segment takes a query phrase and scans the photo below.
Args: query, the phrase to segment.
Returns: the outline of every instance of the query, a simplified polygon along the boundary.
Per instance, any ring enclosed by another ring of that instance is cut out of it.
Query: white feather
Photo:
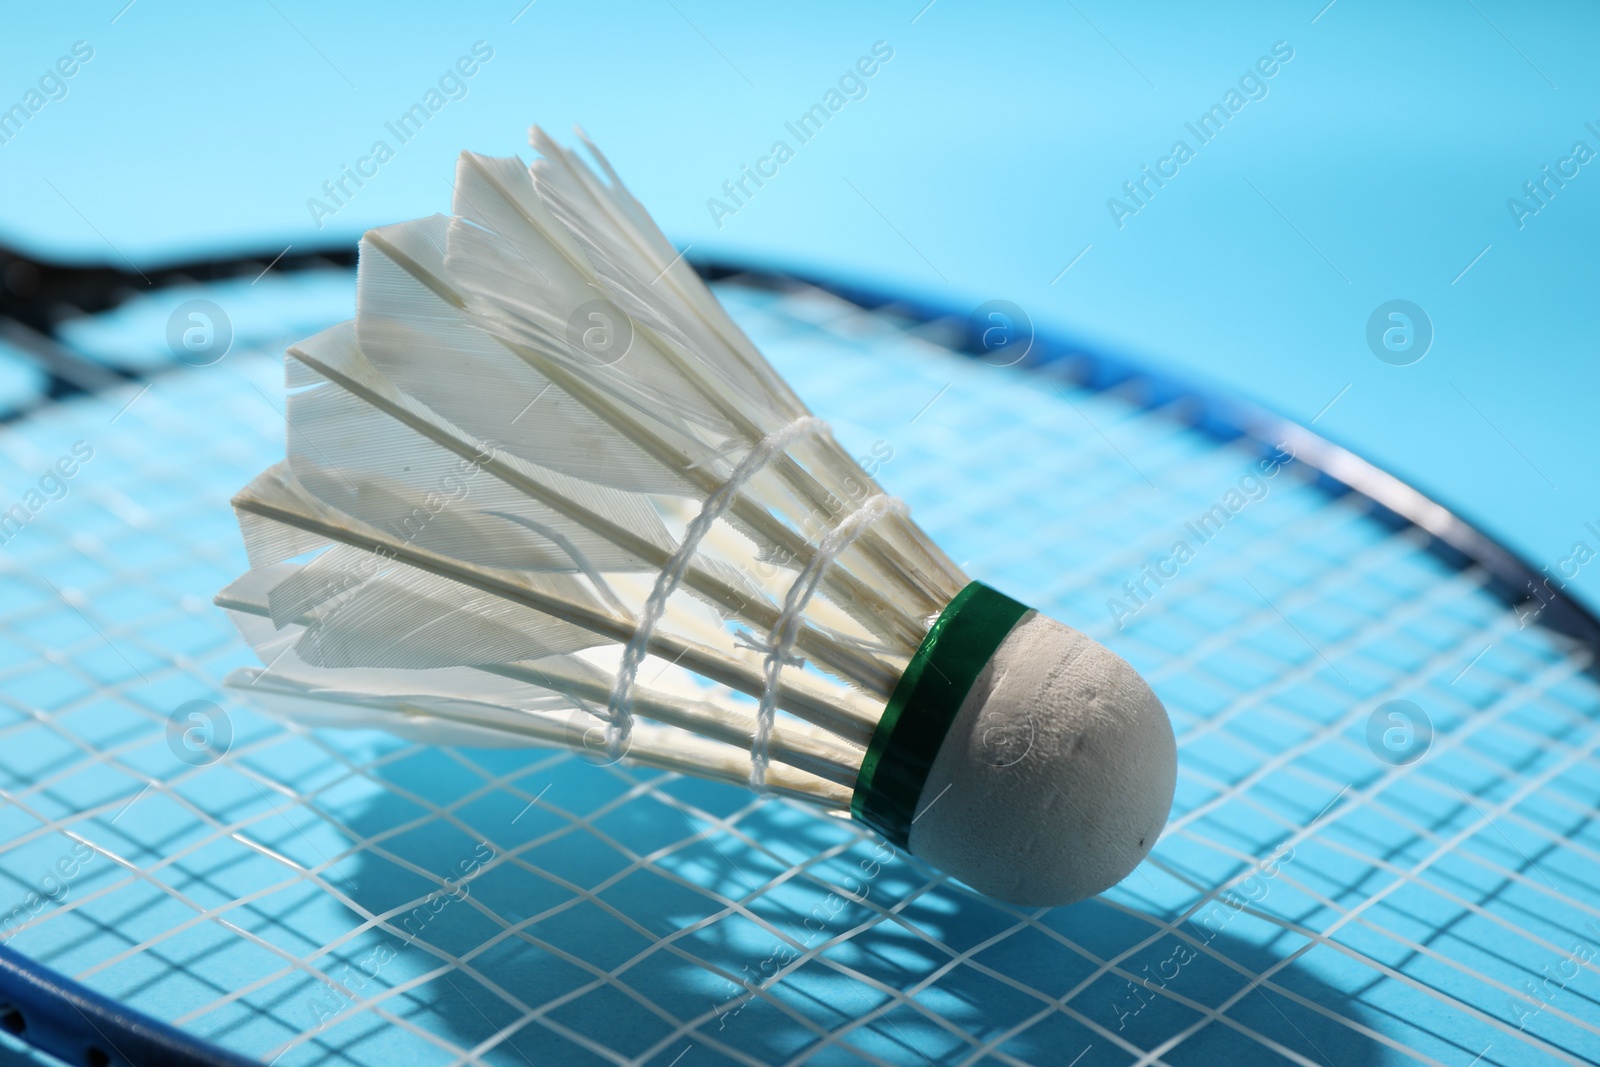
[[[261,474],[234,499],[253,570],[218,596],[268,666],[229,679],[276,713],[310,725],[376,726],[432,743],[592,745],[596,732],[639,762],[736,782],[771,755],[768,787],[841,807],[885,700],[933,618],[967,580],[896,507],[819,545],[877,487],[826,433],[812,433],[806,408],[742,333],[592,146],[604,178],[535,128],[536,163],[463,154],[457,168],[453,213],[373,230],[362,241],[356,318],[290,348],[286,461]],[[620,358],[597,358],[580,336],[594,307],[632,341]],[[763,698],[781,711],[775,723],[728,689]],[[807,665],[768,669],[783,652],[788,638]],[[791,589],[802,572],[814,599]]]

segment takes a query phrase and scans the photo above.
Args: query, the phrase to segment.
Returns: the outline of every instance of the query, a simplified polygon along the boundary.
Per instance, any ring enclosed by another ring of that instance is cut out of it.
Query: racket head
[[[967,570],[1106,642],[1147,675],[1174,716],[1181,770],[1171,825],[1145,865],[1103,898],[1049,912],[1018,911],[981,898],[844,821],[731,788],[539,750],[430,750],[380,734],[291,731],[217,687],[227,670],[253,662],[208,597],[244,566],[226,497],[282,448],[280,347],[341,315],[352,288],[342,262],[308,257],[251,281],[262,260],[208,266],[210,282],[125,302],[73,275],[82,319],[12,321],[57,348],[43,407],[10,421],[0,483],[40,489],[0,562],[0,791],[0,873],[17,899],[0,990],[18,1006],[11,973],[66,991],[75,983],[196,1058],[228,1053],[277,1062],[675,1062],[923,1062],[1189,1062],[1222,1056],[1349,1064],[1390,1056],[1506,1063],[1580,1057],[1595,1041],[1592,993],[1548,977],[1594,970],[1581,947],[1599,945],[1595,818],[1594,620],[1565,597],[1518,598],[1532,571],[1460,519],[1305,429],[1029,327],[1024,316],[963,311],[787,276],[705,266],[740,323],[842,440]],[[168,321],[192,299],[222,311],[233,338],[222,359],[194,367],[166,342]]]

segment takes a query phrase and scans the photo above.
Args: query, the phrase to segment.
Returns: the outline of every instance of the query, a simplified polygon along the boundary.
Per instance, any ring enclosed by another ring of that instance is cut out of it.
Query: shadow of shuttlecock
[[[373,1001],[466,1049],[489,1046],[503,1062],[604,1062],[597,1049],[664,1066],[689,1048],[706,1061],[786,1062],[838,1044],[890,1063],[959,1062],[987,1043],[1024,1062],[1124,1063],[1130,1052],[1179,1043],[1185,1056],[1263,1062],[1290,1054],[1346,1067],[1377,1061],[1379,1047],[1361,1032],[1365,1009],[1301,958],[1283,960],[1306,942],[1255,914],[1268,898],[1243,887],[1176,924],[1126,903],[1127,893],[1042,912],[1006,908],[977,896],[840,818],[732,787],[544,751],[416,749],[380,767],[388,794],[349,813],[348,829],[368,843],[345,869],[351,899],[385,924],[342,948],[326,968],[349,992],[312,991],[304,1010],[324,1051],[338,1051],[371,1031],[356,1021]],[[996,760],[1027,749],[1025,730],[992,739]]]

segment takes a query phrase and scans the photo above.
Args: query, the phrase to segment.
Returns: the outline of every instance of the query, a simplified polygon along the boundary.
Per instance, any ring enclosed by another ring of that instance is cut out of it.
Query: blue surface
[[[696,0],[632,4],[404,3],[375,8],[275,0],[236,5],[111,0],[84,6],[33,5],[6,15],[0,96],[9,105],[79,39],[95,49],[91,60],[0,151],[0,238],[46,254],[147,265],[199,252],[354,237],[362,228],[441,209],[456,150],[524,151],[523,126],[585,124],[672,236],[699,254],[722,253],[830,270],[964,300],[1011,299],[1048,325],[1217,381],[1303,422],[1323,413],[1316,428],[1463,511],[1538,563],[1558,567],[1599,516],[1592,246],[1600,219],[1600,166],[1589,164],[1521,227],[1506,203],[1581,140],[1598,152],[1600,11],[1574,2],[1533,8],[1496,0],[1382,6],[1353,0],[1213,5],[973,5],[947,0],[777,8]],[[319,231],[306,204],[479,39],[495,54]],[[1294,52],[1250,102],[1120,229],[1106,205],[1281,40]],[[1431,352],[1413,367],[1380,363],[1364,340],[1370,312],[1395,297],[1419,303],[1436,327]],[[881,39],[895,53],[806,145],[784,130]],[[795,155],[733,215],[715,221],[706,203],[781,138],[794,140]],[[1577,573],[1576,589],[1600,604],[1600,566]]]

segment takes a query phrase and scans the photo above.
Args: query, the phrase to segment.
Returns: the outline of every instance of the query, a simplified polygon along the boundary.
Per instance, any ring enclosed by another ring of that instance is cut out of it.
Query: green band
[[[896,847],[907,848],[916,806],[940,747],[975,681],[1014,626],[1032,609],[981,583],[972,581],[951,600],[924,638],[895,689],[872,738],[857,779],[851,805],[854,818],[878,831]]]

